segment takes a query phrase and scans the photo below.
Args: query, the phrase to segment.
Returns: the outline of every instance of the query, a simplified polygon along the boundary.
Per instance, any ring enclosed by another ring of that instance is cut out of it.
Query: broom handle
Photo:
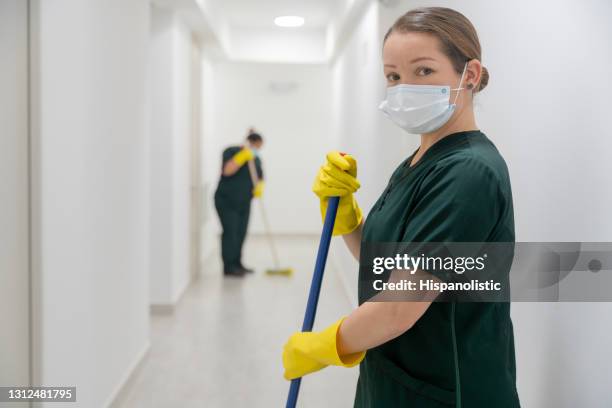
[[[280,268],[280,264],[278,255],[274,241],[272,237],[268,220],[264,207],[263,202],[260,197],[259,199],[262,218],[263,219],[267,238],[270,244],[271,251],[273,256],[275,267],[278,271]]]
[[[313,275],[304,319],[302,328],[302,332],[308,331],[312,331],[324,270],[330,244],[339,201],[339,197],[330,197],[328,200],[328,205],[320,241]],[[292,379],[287,401],[286,408],[295,408],[301,382],[301,378]]]
[[[261,214],[264,223],[264,227],[266,234],[267,239],[270,245],[274,263],[276,270],[280,270],[280,264],[278,255],[272,236],[266,212],[263,205],[263,201],[259,198]],[[249,160],[247,163],[252,182],[254,187],[257,185],[258,181],[254,160]]]

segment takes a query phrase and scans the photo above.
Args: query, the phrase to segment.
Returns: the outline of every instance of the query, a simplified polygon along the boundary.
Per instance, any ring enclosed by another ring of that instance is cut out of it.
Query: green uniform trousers
[[[250,212],[250,201],[243,203],[237,203],[220,194],[215,194],[215,206],[222,225],[221,248],[221,253],[224,267],[224,271],[235,269],[242,265],[241,261],[243,245],[246,235]]]

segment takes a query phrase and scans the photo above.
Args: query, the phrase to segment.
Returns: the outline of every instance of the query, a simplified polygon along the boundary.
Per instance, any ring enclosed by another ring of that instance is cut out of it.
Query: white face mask
[[[459,92],[457,92],[453,104],[450,104],[450,86],[402,84],[387,88],[387,98],[380,103],[378,108],[397,125],[412,134],[420,134],[433,132],[443,126],[451,117],[456,107],[456,102]],[[461,85],[467,66],[467,61],[459,83]],[[459,87],[451,90],[458,91],[465,88]]]

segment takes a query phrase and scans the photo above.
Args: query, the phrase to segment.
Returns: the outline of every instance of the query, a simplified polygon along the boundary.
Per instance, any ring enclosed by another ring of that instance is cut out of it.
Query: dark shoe
[[[245,271],[239,268],[234,268],[236,269],[224,270],[224,276],[229,277],[242,277],[245,275]]]
[[[238,267],[246,273],[254,273],[254,269],[248,268],[245,267],[241,265],[241,266]]]

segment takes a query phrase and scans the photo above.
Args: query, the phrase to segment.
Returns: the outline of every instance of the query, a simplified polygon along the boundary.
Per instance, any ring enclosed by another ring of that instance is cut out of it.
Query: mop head
[[[292,268],[280,268],[278,269],[268,269],[264,272],[269,275],[275,275],[290,276],[294,273]]]

